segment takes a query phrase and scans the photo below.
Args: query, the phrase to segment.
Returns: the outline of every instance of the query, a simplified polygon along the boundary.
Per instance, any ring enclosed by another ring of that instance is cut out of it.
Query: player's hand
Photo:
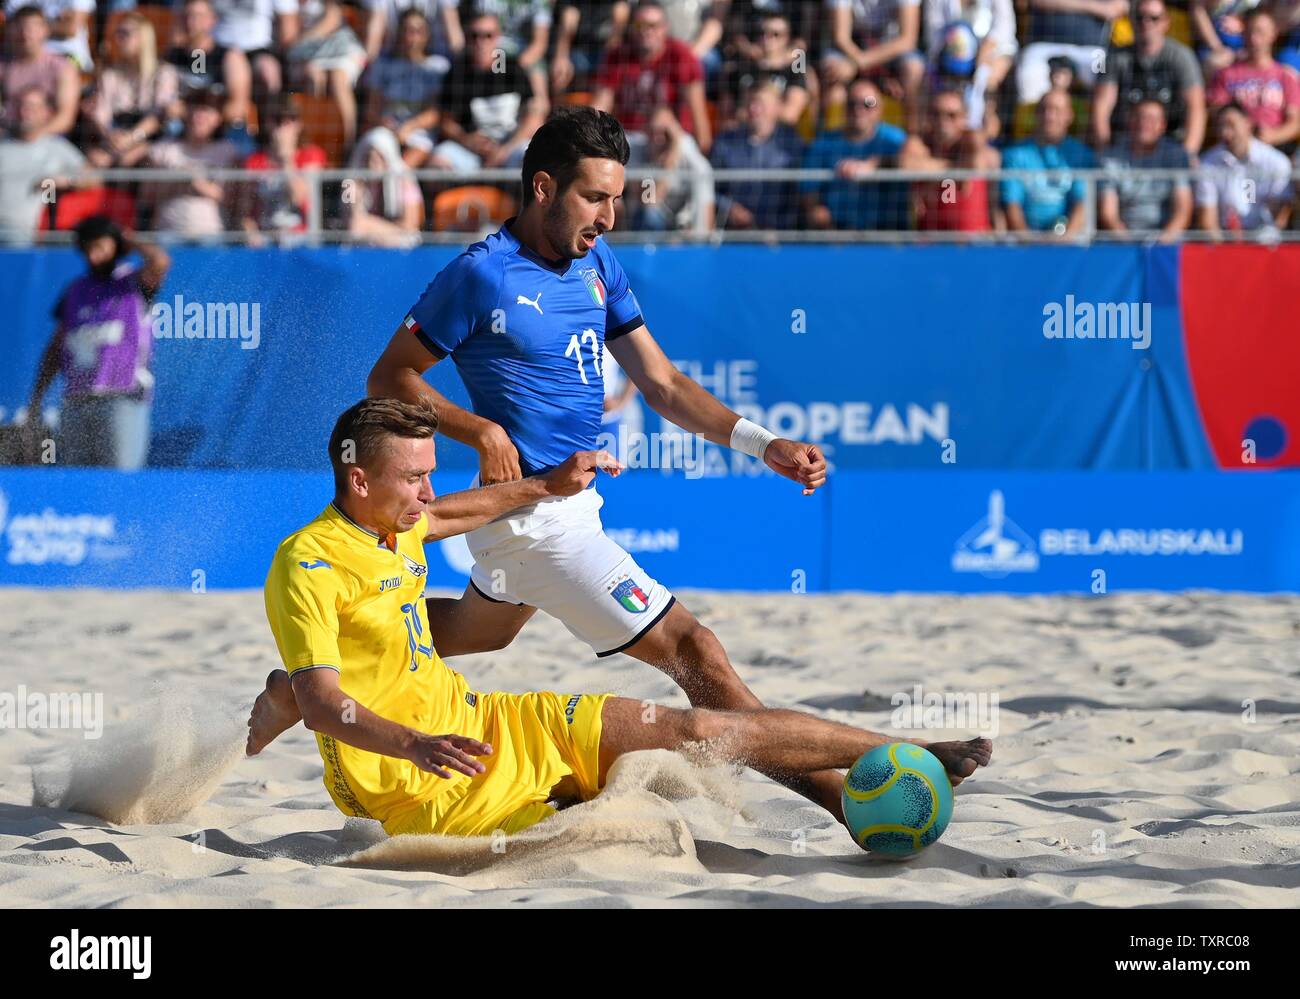
[[[518,451],[503,429],[498,428],[496,432],[484,438],[477,449],[480,457],[480,470],[479,481],[480,485],[489,485],[501,482],[517,481],[522,478]]]
[[[486,766],[474,757],[491,755],[493,751],[491,745],[466,737],[452,734],[444,735],[433,735],[418,733],[407,758],[420,769],[444,779],[449,779],[454,771],[473,777],[485,771]]]
[[[816,445],[779,438],[769,444],[764,454],[764,462],[775,472],[803,485],[803,495],[810,495],[827,480],[827,461]]]
[[[603,469],[612,476],[619,476],[625,467],[612,455],[607,450],[576,452],[563,463],[552,470],[544,476],[548,490],[552,495],[563,496],[576,495],[584,490],[591,483],[598,471]]]

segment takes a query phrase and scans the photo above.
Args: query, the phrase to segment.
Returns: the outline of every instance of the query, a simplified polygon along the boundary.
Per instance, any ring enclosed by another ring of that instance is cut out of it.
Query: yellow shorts
[[[473,715],[479,722],[478,730],[459,733],[491,744],[494,753],[480,760],[488,767],[484,773],[446,788],[437,796],[389,818],[383,824],[388,834],[435,833],[447,835],[489,835],[498,829],[510,835],[555,813],[547,803],[558,785],[587,801],[599,791],[599,755],[602,707],[609,695],[561,695],[549,691],[523,694],[479,693]]]

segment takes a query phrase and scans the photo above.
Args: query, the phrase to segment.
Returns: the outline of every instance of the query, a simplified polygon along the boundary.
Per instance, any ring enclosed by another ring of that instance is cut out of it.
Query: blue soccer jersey
[[[522,473],[528,476],[554,468],[575,451],[594,449],[602,418],[604,344],[641,326],[641,310],[613,253],[601,239],[584,259],[553,264],[521,244],[509,231],[513,218],[495,233],[469,247],[435,276],[403,323],[439,360],[450,355],[465,383],[475,413],[502,426],[518,449]]]

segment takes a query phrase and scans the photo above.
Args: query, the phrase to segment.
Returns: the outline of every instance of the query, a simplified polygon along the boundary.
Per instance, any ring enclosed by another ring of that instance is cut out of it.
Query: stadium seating
[[[318,145],[325,151],[328,165],[332,167],[342,165],[345,149],[344,127],[337,105],[330,96],[305,93],[294,93],[291,98],[303,124],[303,143]]]
[[[128,192],[120,189],[99,187],[88,189],[73,190],[62,193],[55,199],[55,215],[53,228],[57,230],[71,230],[84,219],[96,215],[106,215],[123,228],[131,228],[135,226],[136,210],[135,198]],[[47,214],[43,212],[40,217],[39,228],[44,231],[49,228]]]
[[[500,189],[485,185],[467,185],[440,192],[434,199],[433,212],[433,229],[443,231],[475,231],[491,223],[503,222],[515,212],[515,200]]]

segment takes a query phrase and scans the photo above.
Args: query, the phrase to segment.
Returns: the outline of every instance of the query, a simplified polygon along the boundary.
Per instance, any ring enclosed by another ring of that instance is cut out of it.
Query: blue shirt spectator
[[[771,82],[765,81],[752,86],[748,94],[746,125],[726,132],[719,136],[712,149],[711,160],[716,169],[770,170],[775,169],[799,169],[802,159],[802,144],[793,129],[779,123],[781,96]],[[794,182],[746,180],[716,183],[718,222],[728,228],[793,229],[797,226],[797,206]]]
[[[893,165],[907,135],[901,128],[881,122],[881,94],[871,82],[859,78],[849,89],[848,127],[843,131],[819,135],[804,155],[805,169],[833,169],[838,177],[831,181],[803,181],[800,187],[809,223],[814,228],[903,230],[908,228],[907,186],[899,182],[885,183],[861,179]]]
[[[1038,112],[1039,123],[1036,137],[1009,147],[1003,155],[1003,169],[1042,171],[1030,179],[1016,178],[1004,180],[1001,185],[1001,199],[1008,212],[1008,225],[1014,230],[1052,231],[1061,223],[1072,234],[1082,225],[1086,190],[1085,181],[1073,179],[1069,169],[1087,169],[1094,165],[1093,155],[1087,147],[1067,135],[1074,113],[1069,97],[1061,91],[1051,91],[1040,101]]]

